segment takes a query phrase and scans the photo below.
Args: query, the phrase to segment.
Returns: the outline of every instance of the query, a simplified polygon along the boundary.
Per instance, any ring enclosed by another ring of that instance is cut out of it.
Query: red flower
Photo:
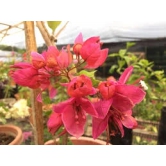
[[[122,136],[124,135],[122,124],[127,127],[131,128],[135,127],[136,122],[133,117],[129,113],[135,105],[136,104],[142,101],[145,96],[145,92],[140,88],[133,85],[125,85],[125,84],[129,77],[133,69],[132,65],[126,69],[117,82],[111,80],[105,81],[99,84],[99,91],[102,97],[102,99],[98,102],[94,103],[95,108],[98,113],[98,118],[93,118],[93,137],[96,138],[105,130],[107,126],[110,119],[111,118],[113,123],[118,126],[121,132]]]
[[[78,56],[81,56],[87,64],[86,64],[85,68],[94,69],[98,67],[103,64],[107,57],[108,53],[108,49],[102,49],[101,51],[101,44],[100,39],[97,35],[97,37],[92,37],[83,42],[83,37],[81,32],[76,38],[75,41],[73,48],[74,53]]]
[[[80,51],[82,47],[83,41],[83,37],[81,32],[76,38],[74,44],[73,48],[73,52],[78,56],[80,55]]]
[[[46,66],[50,68],[53,68],[57,66],[57,56],[59,55],[59,51],[55,46],[52,46],[48,47],[48,50],[44,52],[43,53],[44,58],[45,56],[46,62]]]
[[[68,87],[67,89],[67,93],[70,95],[68,96],[75,97],[86,97],[84,96],[95,94],[96,92],[95,88],[93,88],[92,83],[90,78],[84,75],[79,75],[81,76],[76,77],[73,79],[72,80],[67,86]]]
[[[81,58],[85,60],[87,64],[86,64],[85,68],[94,69],[102,65],[106,59],[108,54],[108,49],[101,49],[100,38],[98,37],[92,37],[88,39],[83,43],[83,44],[80,51]]]
[[[16,63],[10,67],[16,69],[11,71],[13,72],[10,72],[10,74],[16,84],[18,84],[22,86],[26,86],[31,88],[34,89],[38,88],[40,85],[39,79],[38,76],[38,70],[31,65],[32,64],[26,63],[18,62],[20,63]]]
[[[72,55],[70,51],[70,45],[68,45],[67,48],[67,53],[63,48],[60,52],[58,57],[57,55],[57,61],[58,65],[60,68],[61,69],[67,68],[71,63],[72,61]]]
[[[48,128],[50,133],[55,134],[56,130],[57,132],[58,130],[63,124],[61,116],[61,114],[54,112],[50,115],[48,122],[47,121],[47,126]]]
[[[97,113],[94,107],[88,99],[84,98],[71,98],[65,101],[60,103],[61,104],[55,105],[53,106],[53,110],[57,113],[61,113],[62,119],[62,121],[64,125],[66,130],[72,135],[78,138],[84,133],[84,128],[86,120],[86,113],[87,113],[93,116],[97,116]]]
[[[44,56],[43,55],[36,52],[32,52],[31,54],[32,58],[32,63],[35,68],[39,69],[45,66],[46,65],[46,61]]]

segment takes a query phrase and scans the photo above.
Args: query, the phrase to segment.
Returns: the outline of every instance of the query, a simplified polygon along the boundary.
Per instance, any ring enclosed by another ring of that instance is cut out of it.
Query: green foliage
[[[154,63],[149,61],[143,57],[139,56],[136,55],[131,52],[128,51],[129,48],[134,45],[133,41],[132,43],[128,42],[126,45],[126,49],[122,49],[117,53],[110,54],[109,57],[116,57],[117,59],[117,64],[115,64],[110,68],[109,73],[113,74],[115,71],[120,74],[124,71],[125,68],[131,65],[134,67],[134,70],[128,81],[128,83],[133,84],[135,84],[139,86],[139,81],[142,80],[145,82],[148,87],[147,93],[145,99],[138,105],[134,108],[134,115],[137,117],[142,118],[148,120],[152,120],[156,121],[159,120],[160,116],[160,111],[162,108],[166,100],[166,92],[165,94],[166,88],[166,79],[165,74],[163,70],[153,70]],[[136,80],[138,81],[133,81]]]
[[[5,45],[0,45],[0,50],[7,51],[14,51],[21,54],[25,52],[26,50],[24,48],[20,48],[13,46],[15,47],[11,46]]]
[[[96,70],[92,71],[83,70],[79,72],[79,75],[85,75],[92,78],[95,78],[95,74]]]
[[[142,138],[139,136],[134,136],[133,139],[133,143],[131,144],[136,145],[157,145],[157,141],[152,139],[148,139]]]

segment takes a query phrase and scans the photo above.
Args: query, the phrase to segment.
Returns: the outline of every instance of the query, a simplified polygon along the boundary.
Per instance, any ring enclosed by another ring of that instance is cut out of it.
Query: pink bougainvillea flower
[[[63,126],[62,118],[60,113],[53,112],[50,116],[47,122],[47,126],[49,130],[49,131],[51,134],[55,134],[56,130],[57,132],[58,130],[61,126]]]
[[[115,128],[113,131],[116,129],[120,131],[121,133],[121,137],[125,136],[124,135],[124,125],[127,128],[133,129],[137,127],[137,121],[131,116],[132,111],[130,110],[123,112],[118,111],[114,110],[111,106],[111,108],[108,113],[105,117],[104,119],[97,118],[93,117],[92,124],[93,124],[92,133],[94,139],[96,139],[99,135],[105,131],[108,125],[110,126],[112,126],[108,124],[111,124],[116,127]],[[110,131],[112,130],[111,128]],[[117,132],[119,131],[114,131]]]
[[[43,69],[40,69],[39,72],[39,80],[41,84],[40,86],[41,92],[41,93],[38,94],[37,100],[40,102],[42,102],[42,95],[42,91],[48,90],[50,99],[53,99],[54,98],[56,94],[56,90],[51,83],[50,79],[51,77],[52,76]]]
[[[92,95],[96,93],[96,90],[97,89],[93,88],[92,82],[90,78],[84,75],[80,75],[80,76],[73,78],[71,82],[68,85],[67,92],[69,96],[74,97],[83,97],[88,95]]]
[[[36,52],[31,52],[32,62],[33,66],[38,69],[39,69],[45,66],[46,65],[46,61],[44,56],[43,55]]]
[[[63,48],[60,52],[58,57],[57,55],[57,61],[58,65],[61,69],[66,68],[71,64],[72,60],[72,55],[70,51],[70,45],[68,45],[67,48],[67,53]]]
[[[125,69],[125,70],[120,77],[118,81],[118,83],[116,87],[116,93],[118,93],[122,94],[132,100],[133,103],[136,104],[140,103],[144,98],[146,94],[146,93],[142,88],[132,85],[125,85],[125,84],[129,78],[133,70],[133,66],[129,66],[129,67]]]
[[[94,103],[95,108],[98,113],[98,117],[97,118],[93,118],[93,134],[94,138],[97,138],[106,128],[108,124],[108,120],[110,117],[110,111],[115,110],[112,112],[116,115],[114,116],[111,114],[114,118],[114,121],[118,126],[120,130],[122,135],[124,134],[123,128],[121,126],[123,125],[129,128],[130,124],[126,122],[133,122],[132,126],[135,126],[133,125],[137,123],[133,119],[133,117],[128,116],[129,114],[126,115],[126,111],[131,110],[134,106],[142,101],[145,96],[146,93],[139,87],[137,87],[133,85],[129,85],[125,84],[129,77],[133,69],[132,65],[126,69],[117,82],[111,79],[109,79],[106,81],[100,83],[98,87],[100,93],[102,97],[102,100],[98,101],[99,102]]]
[[[94,103],[95,108],[98,113],[98,117],[93,117],[93,123],[92,121],[93,129],[93,134],[94,138],[96,138],[107,128],[109,117],[110,119],[110,111],[114,110],[113,114],[115,114],[115,118],[117,115],[117,118],[121,118],[121,115],[125,114],[127,112],[128,114],[128,110],[131,110],[134,106],[133,102],[131,100],[120,94],[118,94],[114,96],[115,97],[108,100],[105,100]]]
[[[94,69],[102,65],[105,61],[107,57],[108,53],[108,49],[101,49],[100,38],[98,37],[92,37],[88,39],[83,43],[83,44],[80,51],[80,56],[81,54],[82,60],[83,58],[85,62],[86,61],[87,64],[86,64],[85,68]]]
[[[50,68],[52,68],[56,67],[57,63],[57,57],[59,54],[59,50],[54,46],[49,46],[47,51],[46,51],[42,53],[46,60],[46,66]]]
[[[109,99],[114,96],[116,88],[116,82],[114,81],[104,81],[100,83],[99,82],[98,88],[103,99],[107,100],[108,99]]]
[[[121,75],[118,81],[119,83],[124,84],[126,83],[132,73],[133,69],[134,69],[133,66],[128,66],[130,67],[127,67]]]
[[[80,55],[80,51],[82,47],[83,43],[83,37],[81,32],[76,38],[74,42],[73,51],[77,56]]]
[[[127,128],[132,129],[136,128],[138,124],[137,125],[137,121],[132,117],[132,111],[130,110],[123,112],[118,112],[112,109],[111,111],[110,109],[110,114],[109,121],[110,125],[112,123],[114,125],[116,125],[121,133],[121,137],[125,136],[124,135],[124,129],[123,125],[124,126]]]
[[[16,69],[14,70],[10,73],[10,74],[14,81],[16,83],[22,86],[26,86],[31,88],[34,89],[38,88],[40,85],[39,79],[38,76],[38,71],[35,67],[28,63],[23,63],[19,62],[21,63],[16,63],[16,64],[11,66],[11,68]]]
[[[53,106],[53,110],[58,113],[61,113],[62,115],[62,121],[65,127],[65,128],[69,133],[77,138],[79,138],[82,134],[83,136],[84,131],[84,127],[86,122],[86,113],[87,113],[93,116],[97,116],[97,113],[94,107],[88,99],[84,98],[71,98],[67,100],[58,104]]]
[[[23,132],[23,140],[25,141],[32,137],[32,131],[27,131]]]
[[[117,94],[121,94],[127,98],[128,98],[135,104],[136,104],[142,101],[146,94],[144,90],[139,87],[133,85],[129,85],[125,84],[129,77],[133,69],[133,67],[131,66],[124,71],[117,82],[116,81],[108,80],[100,83],[98,87],[101,94],[103,98],[104,99],[106,100],[117,95]]]

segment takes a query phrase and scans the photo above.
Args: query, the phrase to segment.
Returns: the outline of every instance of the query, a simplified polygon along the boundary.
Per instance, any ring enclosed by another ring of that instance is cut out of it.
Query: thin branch
[[[43,21],[36,21],[36,25],[38,28],[47,46],[51,46],[56,44],[52,41],[50,34],[49,35],[48,31],[45,26]]]
[[[55,38],[56,40],[57,38],[62,31],[64,30],[67,25],[69,21],[67,21],[63,27],[56,33]]]
[[[12,26],[13,25],[8,25],[9,27],[2,30],[0,32],[1,33],[12,28],[16,28],[24,30],[24,28],[17,27],[19,26],[19,25],[24,23],[25,22],[21,22],[17,24]],[[2,24],[4,23],[0,23],[1,24]]]

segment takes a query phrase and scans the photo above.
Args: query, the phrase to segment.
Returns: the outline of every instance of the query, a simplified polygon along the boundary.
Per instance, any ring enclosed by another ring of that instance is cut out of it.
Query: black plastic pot
[[[132,129],[127,129],[129,128],[124,127],[124,137],[121,137],[121,133],[120,132],[114,136],[110,136],[110,143],[113,145],[132,145],[132,140],[133,134],[132,133]]]
[[[161,145],[166,145],[166,107],[163,107],[161,111],[161,116],[159,124],[158,139],[158,143],[156,144]]]

